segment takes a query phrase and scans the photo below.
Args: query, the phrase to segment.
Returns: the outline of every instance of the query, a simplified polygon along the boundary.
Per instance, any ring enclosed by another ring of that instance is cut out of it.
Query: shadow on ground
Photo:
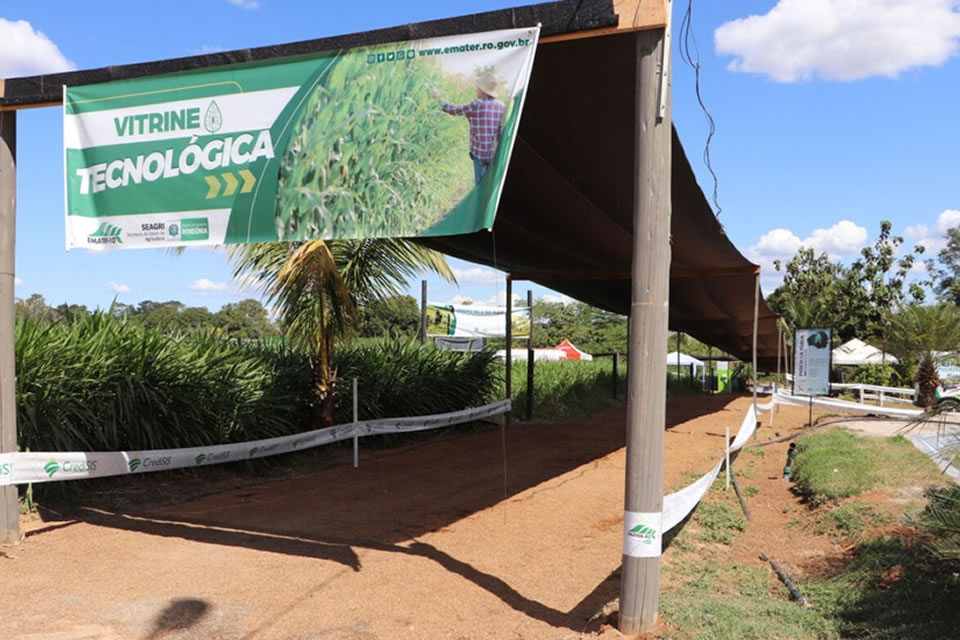
[[[343,465],[300,472],[294,476],[255,486],[230,489],[175,505],[156,506],[144,501],[120,512],[92,507],[82,510],[79,519],[97,525],[183,539],[328,560],[357,571],[362,570],[356,547],[427,558],[492,594],[517,611],[552,625],[580,632],[605,604],[617,597],[618,580],[614,571],[569,611],[558,611],[524,596],[499,577],[484,572],[428,544],[410,541],[450,524],[622,448],[625,440],[625,411],[621,407],[596,416],[564,422],[516,424],[508,430],[494,428],[387,451],[363,451],[358,469]],[[725,408],[737,395],[687,396],[668,410],[667,427]],[[171,613],[171,619],[191,613],[203,615],[199,608]]]

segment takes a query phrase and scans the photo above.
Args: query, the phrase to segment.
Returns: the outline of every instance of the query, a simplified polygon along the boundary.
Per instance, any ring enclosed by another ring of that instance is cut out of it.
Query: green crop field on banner
[[[343,238],[418,237],[469,233],[492,227],[516,132],[539,33],[535,27],[405,42],[64,89],[64,126],[67,248],[126,248]]]
[[[502,307],[491,307],[467,305],[437,304],[431,303],[426,306],[427,335],[463,337],[504,337],[506,333],[506,309]],[[513,308],[511,315],[511,331],[513,337],[518,338],[530,336],[530,308]]]

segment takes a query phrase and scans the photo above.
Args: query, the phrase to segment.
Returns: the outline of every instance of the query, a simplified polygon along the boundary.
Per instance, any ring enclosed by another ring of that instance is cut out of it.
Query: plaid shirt
[[[444,112],[454,115],[461,115],[468,118],[470,125],[470,154],[482,162],[488,163],[492,160],[499,138],[505,110],[505,104],[493,98],[486,98],[461,106],[456,106],[445,102],[442,108]]]

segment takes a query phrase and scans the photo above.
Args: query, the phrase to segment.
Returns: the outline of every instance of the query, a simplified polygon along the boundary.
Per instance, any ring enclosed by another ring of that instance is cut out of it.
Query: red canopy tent
[[[566,338],[554,348],[563,351],[566,355],[566,359],[571,360],[592,360],[592,356],[580,350],[568,340]]]

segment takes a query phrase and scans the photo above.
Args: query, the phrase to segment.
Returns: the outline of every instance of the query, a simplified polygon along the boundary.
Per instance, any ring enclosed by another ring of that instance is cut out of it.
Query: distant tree
[[[915,381],[918,386],[922,405],[928,407],[933,404],[939,380],[937,365],[940,360],[960,351],[960,309],[951,303],[941,303],[936,305],[924,306],[912,303],[895,313],[889,313],[886,320],[887,331],[880,339],[885,349],[895,355],[904,364],[916,367]]]
[[[68,321],[72,321],[83,318],[91,314],[85,305],[80,305],[64,303],[56,307],[56,312],[60,319]]]
[[[225,304],[212,318],[213,323],[222,330],[224,335],[231,338],[249,339],[278,336],[279,332],[270,320],[267,311],[259,301],[254,299],[248,299],[235,303]]]
[[[15,300],[15,315],[30,318],[31,320],[43,322],[56,322],[60,317],[57,310],[47,305],[44,298],[41,294],[33,293],[26,299],[19,299]]]
[[[358,308],[358,319],[356,327],[358,335],[362,337],[378,337],[383,336],[395,338],[412,338],[418,335],[420,328],[420,311],[419,306],[414,298],[408,295],[393,296],[380,300],[376,300]]]
[[[912,251],[897,256],[904,241],[902,237],[891,235],[892,224],[882,220],[878,237],[873,245],[861,249],[859,258],[846,267],[840,261],[832,261],[826,253],[816,254],[812,248],[803,247],[786,263],[775,261],[775,268],[784,273],[783,283],[766,300],[772,310],[783,317],[791,328],[806,328],[819,327],[833,329],[836,341],[846,341],[855,337],[865,339],[885,333],[888,314],[908,303],[922,303],[925,297],[924,282],[908,282],[907,277],[924,247],[918,246]]]
[[[566,338],[586,352],[593,353],[626,352],[627,318],[623,316],[592,307],[582,302],[565,303],[534,300],[534,343],[536,347],[553,347]]]
[[[938,253],[939,266],[932,260],[927,262],[928,270],[931,274],[934,281],[934,290],[939,299],[950,302],[955,305],[960,306],[960,226],[947,230],[947,245]]]

